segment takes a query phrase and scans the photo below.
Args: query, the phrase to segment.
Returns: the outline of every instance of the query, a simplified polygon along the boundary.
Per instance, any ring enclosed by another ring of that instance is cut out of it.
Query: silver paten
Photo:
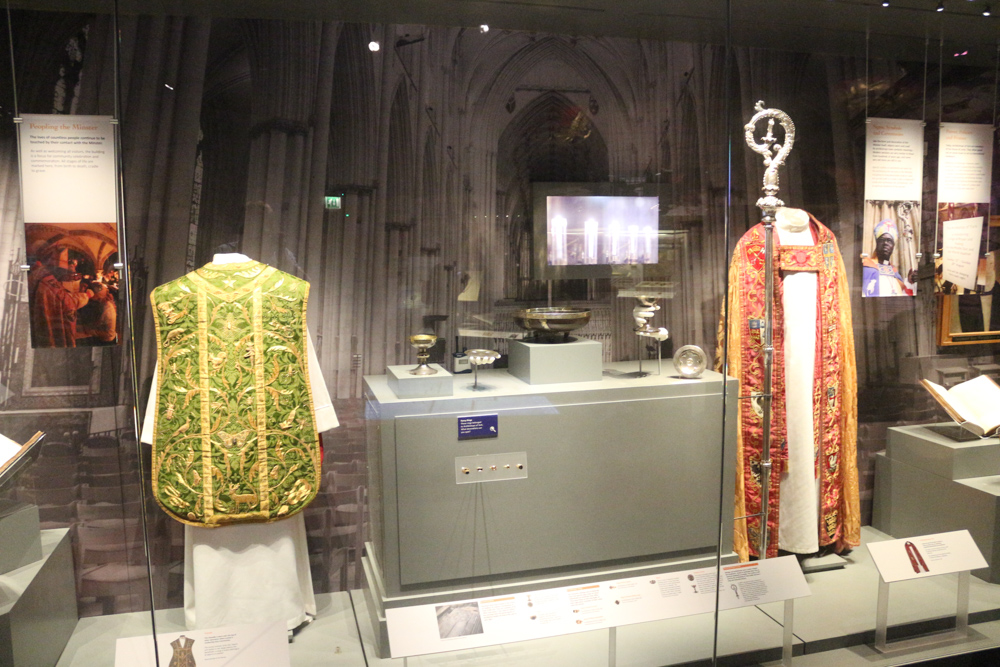
[[[692,379],[700,377],[706,368],[707,364],[707,357],[705,353],[699,346],[693,345],[685,345],[678,349],[673,356],[673,364],[678,374],[683,378],[688,379]]]

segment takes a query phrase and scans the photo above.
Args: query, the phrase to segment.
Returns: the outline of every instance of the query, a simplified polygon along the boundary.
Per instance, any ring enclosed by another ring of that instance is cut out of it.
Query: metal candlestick
[[[651,338],[657,341],[657,352],[658,374],[662,374],[662,351],[660,343],[670,337],[667,329],[663,327],[654,327],[649,322],[660,308],[657,304],[657,297],[646,295],[637,295],[635,298],[638,303],[633,310],[633,316],[635,323],[635,332],[639,338]],[[639,369],[638,378],[649,374],[642,371],[643,349],[640,341],[638,354],[639,362]]]

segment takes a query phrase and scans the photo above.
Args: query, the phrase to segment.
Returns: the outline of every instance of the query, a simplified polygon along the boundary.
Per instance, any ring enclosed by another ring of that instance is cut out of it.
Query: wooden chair
[[[137,519],[121,520],[97,520],[79,524],[77,528],[77,587],[79,598],[96,598],[102,605],[104,615],[141,607],[148,598],[148,573],[142,541],[142,527]],[[123,598],[128,601],[125,609],[118,609]]]
[[[361,588],[363,570],[361,559],[364,552],[366,508],[365,507],[365,488],[358,486],[351,488],[335,490],[331,480],[330,487],[325,494],[332,519],[331,538],[336,546],[346,549],[349,562],[354,568],[353,588]],[[342,578],[342,590],[346,590],[346,574]],[[328,473],[331,479],[335,473]]]
[[[76,501],[65,504],[44,504],[38,506],[40,526],[42,529],[59,528],[65,528],[71,526],[75,521]]]
[[[19,487],[17,490],[17,499],[22,502],[30,503],[38,505],[66,505],[77,500],[79,488],[76,484],[71,486],[54,488],[37,488]]]
[[[128,502],[124,505],[116,503],[103,502],[95,503],[90,503],[79,501],[76,506],[76,515],[78,520],[82,522],[91,522],[101,520],[121,520],[127,518],[137,518],[140,513],[140,505],[139,501]]]
[[[134,484],[119,486],[98,487],[87,484],[83,484],[80,488],[80,498],[88,503],[100,503],[100,502],[121,504],[126,501],[137,499],[140,497],[139,484]]]
[[[122,484],[120,473],[102,474],[89,474],[85,474],[82,481],[89,486],[94,487],[116,487]]]
[[[82,473],[86,475],[119,474],[122,470],[121,464],[117,457],[92,457],[85,459],[82,468]]]
[[[341,473],[334,470],[326,474],[328,481],[331,485],[330,488],[335,491],[340,490],[345,490],[359,487],[366,488],[367,484],[367,474],[358,472],[350,473]]]
[[[119,447],[119,439],[106,435],[100,436],[90,436],[85,439],[82,444],[81,449],[83,453],[94,452],[98,450],[117,450]]]
[[[338,590],[347,590],[348,566],[348,549],[335,542],[333,528],[333,510],[320,503],[315,503],[303,512],[307,536],[308,548],[311,567],[318,569],[323,579],[325,592],[332,592]],[[339,587],[334,589],[333,576],[339,572]]]
[[[43,442],[40,454],[40,458],[53,460],[62,459],[71,459],[75,460],[77,457],[77,452],[73,445],[65,442],[52,441],[50,442]]]
[[[22,486],[34,488],[43,488],[66,487],[77,483],[78,475],[77,465],[71,461],[67,462],[58,459],[54,462],[47,460],[39,459],[20,480]]]

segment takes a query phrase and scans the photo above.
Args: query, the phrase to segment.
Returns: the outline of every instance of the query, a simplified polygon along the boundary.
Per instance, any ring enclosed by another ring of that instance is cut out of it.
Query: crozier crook
[[[781,207],[785,204],[776,196],[779,189],[778,168],[783,165],[793,146],[795,133],[794,123],[786,113],[778,109],[764,108],[764,101],[758,101],[754,107],[757,112],[745,126],[745,136],[748,146],[756,152],[764,156],[764,164],[766,168],[763,179],[763,196],[756,203],[765,213],[772,215],[777,208]],[[757,123],[764,118],[768,119],[767,133],[762,137],[761,143],[756,142],[755,133]],[[784,127],[785,134],[784,143],[777,143],[773,131],[775,119]]]

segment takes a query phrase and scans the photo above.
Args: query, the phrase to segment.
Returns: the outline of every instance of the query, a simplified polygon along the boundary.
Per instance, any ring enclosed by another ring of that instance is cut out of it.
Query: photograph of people
[[[118,261],[117,246],[117,232],[114,224],[96,223],[67,223],[63,224],[25,223],[25,230],[29,263],[28,290],[32,344],[33,348],[64,348],[113,345],[118,343],[117,303],[119,276],[114,264]]]
[[[893,254],[899,237],[898,229],[891,220],[886,219],[879,222],[874,229],[874,257],[864,257],[863,262],[862,295],[866,297],[909,296],[914,295],[914,289],[908,286],[892,261]],[[913,274],[908,282],[912,285],[917,280]],[[910,271],[915,274],[915,268]]]
[[[864,207],[864,225],[862,239],[863,274],[862,295],[866,297],[913,296],[917,290],[918,255],[920,244],[921,209],[919,201],[908,201],[866,200]]]

